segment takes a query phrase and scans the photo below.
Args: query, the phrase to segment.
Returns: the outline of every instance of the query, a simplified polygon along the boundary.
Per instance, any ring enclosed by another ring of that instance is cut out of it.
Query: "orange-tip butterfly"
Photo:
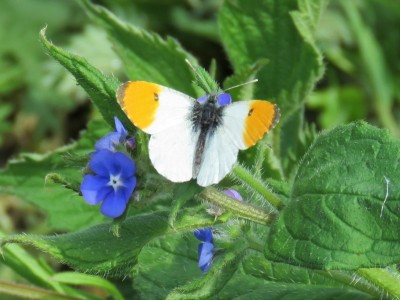
[[[154,167],[161,175],[174,182],[184,182],[196,177],[198,185],[205,186],[217,183],[223,179],[232,169],[237,159],[238,151],[251,147],[275,126],[280,116],[278,107],[272,103],[260,100],[240,101],[232,103],[230,95],[226,93],[211,93],[196,100],[191,97],[173,89],[153,83],[142,81],[130,81],[121,85],[117,91],[117,100],[123,110],[136,127],[151,135],[149,143],[149,155]]]

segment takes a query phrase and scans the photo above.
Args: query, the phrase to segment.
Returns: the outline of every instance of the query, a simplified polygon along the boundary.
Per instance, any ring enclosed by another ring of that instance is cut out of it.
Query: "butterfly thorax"
[[[199,167],[201,163],[204,151],[208,138],[213,134],[218,126],[222,123],[222,119],[223,111],[224,106],[219,106],[217,100],[217,94],[212,94],[207,96],[207,100],[202,103],[196,101],[194,105],[193,113],[191,119],[194,132],[200,132],[197,142],[193,172],[193,178],[197,177],[199,171]]]

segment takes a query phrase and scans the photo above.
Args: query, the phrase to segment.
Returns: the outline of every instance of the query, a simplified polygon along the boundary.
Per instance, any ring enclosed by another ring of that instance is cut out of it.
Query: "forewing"
[[[226,106],[223,113],[223,126],[227,135],[229,136],[232,142],[241,150],[246,149],[254,145],[278,123],[280,115],[278,107],[274,104],[267,101],[257,100],[251,100],[249,101],[239,101]]]
[[[182,124],[182,121],[190,118],[195,99],[175,90],[153,83],[142,81],[130,81],[121,85],[117,91],[117,99],[121,107],[133,124],[147,133],[152,134],[158,133]]]
[[[209,133],[207,139],[205,148],[197,177],[198,184],[202,186],[206,186],[217,183],[223,179],[231,170],[236,162],[239,149],[246,149],[252,146],[274,127],[279,118],[279,110],[277,106],[267,101],[255,100],[249,101],[242,101],[227,105],[224,109],[221,123],[214,131]]]

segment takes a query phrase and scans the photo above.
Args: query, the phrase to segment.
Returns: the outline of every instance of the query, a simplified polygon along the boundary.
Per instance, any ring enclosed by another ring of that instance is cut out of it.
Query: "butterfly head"
[[[209,104],[213,105],[217,107],[220,107],[231,103],[232,101],[230,94],[226,93],[211,93],[207,95],[205,95],[197,99],[197,103],[198,102],[202,105]]]

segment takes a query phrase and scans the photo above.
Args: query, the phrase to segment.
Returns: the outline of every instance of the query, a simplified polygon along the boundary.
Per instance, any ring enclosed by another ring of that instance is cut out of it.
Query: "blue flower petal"
[[[237,191],[233,189],[228,189],[230,190],[224,190],[223,193],[228,196],[239,201],[243,201],[243,199],[239,192],[237,192]]]
[[[110,174],[113,175],[117,175],[120,173],[121,169],[120,162],[119,164],[118,159],[115,158],[115,154],[111,151],[106,149],[104,149],[97,151],[92,157],[92,158],[89,163],[89,168],[94,172],[99,175],[109,178]]]
[[[198,258],[199,260],[198,265],[200,269],[204,272],[208,271],[209,267],[210,268],[214,250],[214,246],[212,243],[206,242],[201,244],[198,247]]]
[[[110,193],[103,201],[101,205],[101,213],[106,216],[112,218],[116,218],[122,215],[126,208],[127,202],[124,197],[124,194],[123,189],[119,189],[117,192]]]
[[[127,178],[129,179],[123,181],[123,182],[125,186],[124,188],[121,188],[123,195],[123,196],[126,200],[127,203],[130,198],[136,185],[136,177],[132,176],[134,177]]]
[[[223,93],[218,95],[218,104],[221,106],[226,105],[231,103],[232,101],[230,94],[226,93]]]
[[[212,232],[210,228],[205,228],[207,229],[198,229],[194,231],[194,233],[195,237],[201,241],[205,242],[209,242],[211,243],[213,239]]]
[[[197,100],[199,103],[203,103],[207,100],[208,96],[209,95],[204,95],[206,96],[203,96],[197,99]]]
[[[112,152],[106,149],[102,149],[92,154],[92,158],[89,162],[89,168],[95,173],[99,175],[101,175],[105,177],[109,177],[109,171],[105,163],[105,162],[109,162],[112,160],[113,154]]]
[[[116,131],[119,135],[121,139],[125,139],[128,133],[127,132],[127,131],[120,120],[116,117],[114,117],[115,124],[116,130]]]
[[[136,170],[136,168],[135,164],[132,159],[125,155],[125,154],[121,152],[117,152],[116,151],[114,159],[118,164],[118,168],[120,171],[122,179],[123,178],[127,178],[131,177],[135,174]],[[113,174],[116,175],[118,174]]]
[[[98,152],[98,150],[107,149],[113,151],[115,150],[115,145],[118,145],[120,142],[121,135],[117,132],[113,132],[106,134],[106,135],[98,140],[95,145],[95,148]]]
[[[101,201],[104,194],[100,192],[105,185],[106,185],[108,181],[107,178],[98,176],[91,175],[89,174],[90,175],[85,175],[80,188],[83,196],[86,202],[90,204],[94,205]]]

